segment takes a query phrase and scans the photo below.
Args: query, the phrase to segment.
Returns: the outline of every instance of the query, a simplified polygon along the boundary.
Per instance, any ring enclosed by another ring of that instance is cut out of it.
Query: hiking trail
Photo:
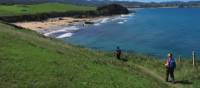
[[[162,81],[164,83],[173,88],[183,88],[181,84],[174,84],[166,82],[165,83],[165,79],[164,78],[160,76],[156,73],[155,72],[148,69],[143,66],[136,64],[133,65],[138,68],[143,72],[157,79],[158,80]]]

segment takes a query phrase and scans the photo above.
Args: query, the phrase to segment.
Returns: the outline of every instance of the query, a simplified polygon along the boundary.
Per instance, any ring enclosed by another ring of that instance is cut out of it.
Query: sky
[[[160,2],[173,1],[200,1],[200,0],[117,0],[120,1],[135,1],[148,2]],[[113,1],[114,1],[115,0],[113,0]]]

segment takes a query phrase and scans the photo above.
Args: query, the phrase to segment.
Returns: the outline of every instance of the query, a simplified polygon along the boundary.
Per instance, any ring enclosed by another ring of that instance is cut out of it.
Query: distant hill
[[[105,1],[91,0],[93,1],[85,0],[0,0],[0,3],[7,4],[32,4],[37,3],[52,2],[59,2],[66,3],[81,4],[95,4],[96,2],[96,4],[101,2],[102,3]]]
[[[0,5],[0,20],[2,20],[7,22],[11,22],[28,21],[40,21],[45,20],[49,18],[60,17],[77,17],[75,18],[89,17],[108,16],[124,14],[128,14],[129,12],[129,10],[125,7],[118,4],[114,4],[106,5],[98,7],[87,6],[75,5],[70,4],[52,3],[43,3],[41,4],[23,5],[17,4],[19,5]]]
[[[50,2],[66,2],[66,0],[0,0],[0,3],[7,4],[28,4],[37,3]]]
[[[62,12],[60,13],[65,12],[78,11],[82,12],[80,11],[89,11],[97,9],[95,7],[85,6],[81,6],[69,4],[53,3],[42,3],[42,4],[26,5],[0,5],[0,16],[12,16],[33,14],[49,13],[56,12]]]
[[[52,2],[69,3],[79,5],[85,5],[96,6],[100,6],[108,4],[114,4],[112,3],[119,4],[120,4],[127,7],[140,8],[158,7],[182,7],[180,8],[187,7],[200,7],[200,1],[192,1],[188,2],[176,1],[163,2],[159,3],[152,2],[148,3],[144,2],[140,2],[132,1],[134,2],[126,1],[121,1],[105,0],[0,0],[0,4],[34,4],[39,3]]]
[[[3,4],[31,4],[38,3],[51,2],[55,2],[70,3],[75,4],[90,5],[102,5],[114,3],[128,3],[124,1],[119,1],[105,0],[0,0],[0,3]],[[132,2],[130,3],[134,3],[136,2]]]

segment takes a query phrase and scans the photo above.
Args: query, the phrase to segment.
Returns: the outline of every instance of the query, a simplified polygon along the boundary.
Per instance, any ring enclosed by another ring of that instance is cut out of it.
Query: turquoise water
[[[193,50],[199,52],[200,48],[200,9],[194,8],[187,8],[183,9],[175,8],[163,8],[158,9],[140,9],[136,10],[136,15],[132,14],[124,18],[112,21],[108,21],[107,23],[103,23],[99,25],[95,25],[86,27],[74,34],[72,37],[64,39],[66,43],[70,43],[99,50],[108,51],[113,51],[116,46],[120,46],[124,51],[142,53],[159,56],[166,56],[166,52],[173,52],[177,55],[186,56],[190,57]]]

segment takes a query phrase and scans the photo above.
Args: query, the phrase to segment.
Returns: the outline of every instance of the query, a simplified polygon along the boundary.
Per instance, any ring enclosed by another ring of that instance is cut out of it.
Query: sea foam
[[[122,22],[118,22],[118,24],[124,24],[123,20]]]
[[[63,34],[59,36],[55,37],[58,38],[65,38],[70,37],[74,34],[72,33],[66,33],[64,34]]]
[[[110,18],[103,18],[101,22],[99,23],[107,23],[109,19]]]
[[[71,26],[69,27],[65,27],[61,29],[52,31],[45,33],[44,34],[45,36],[49,36],[56,33],[64,32],[68,32],[75,31],[79,30],[79,28],[75,26]]]

